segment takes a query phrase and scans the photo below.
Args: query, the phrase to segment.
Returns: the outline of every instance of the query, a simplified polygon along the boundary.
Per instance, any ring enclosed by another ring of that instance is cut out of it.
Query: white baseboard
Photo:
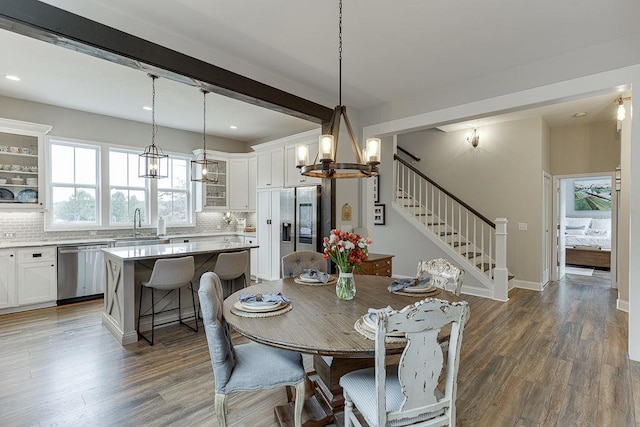
[[[516,279],[512,279],[514,289],[515,288],[517,288],[538,291],[542,291],[543,289],[543,285],[539,282],[533,282],[520,280]],[[510,289],[512,289],[511,286]]]
[[[629,313],[629,303],[630,302],[618,299],[617,300],[617,309],[624,312]]]
[[[493,291],[492,289],[470,286],[465,286],[464,283],[461,290],[461,294],[465,294],[475,296],[491,299],[498,301],[502,301],[494,298],[493,295]]]

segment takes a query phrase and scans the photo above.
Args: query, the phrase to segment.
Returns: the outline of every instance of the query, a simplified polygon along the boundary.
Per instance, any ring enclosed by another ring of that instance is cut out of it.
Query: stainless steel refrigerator
[[[304,187],[282,188],[280,194],[280,257],[296,251],[305,250],[321,252],[321,240],[318,235],[320,222],[320,186],[310,186]]]

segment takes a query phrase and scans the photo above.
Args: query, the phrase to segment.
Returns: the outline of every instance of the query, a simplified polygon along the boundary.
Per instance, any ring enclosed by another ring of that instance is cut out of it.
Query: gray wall
[[[151,144],[151,124],[137,122],[43,104],[0,96],[0,117],[54,126],[49,135],[61,137],[136,147],[143,147]],[[159,127],[156,137],[156,142],[164,151],[191,155],[193,150],[202,147],[202,134],[163,127]],[[209,149],[227,152],[250,152],[250,144],[219,137],[207,136],[207,145]]]

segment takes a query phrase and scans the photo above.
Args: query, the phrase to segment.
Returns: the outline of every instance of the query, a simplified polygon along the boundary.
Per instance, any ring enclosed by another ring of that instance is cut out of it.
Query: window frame
[[[44,142],[45,146],[45,166],[46,172],[44,176],[46,190],[44,231],[53,231],[112,230],[127,230],[133,228],[133,217],[130,223],[124,224],[111,224],[110,220],[111,200],[111,188],[109,173],[109,155],[112,150],[126,153],[139,155],[143,148],[61,137],[47,135]],[[52,222],[52,190],[51,146],[57,143],[76,147],[93,148],[97,150],[96,171],[96,206],[97,212],[96,223],[87,225],[79,224],[73,224],[57,225]],[[171,168],[173,168],[172,158],[184,160],[186,164],[187,185],[185,190],[170,190],[183,192],[187,193],[187,221],[178,223],[172,222],[166,226],[179,227],[195,227],[195,187],[190,180],[190,162],[193,156],[183,153],[167,153],[170,157]],[[158,219],[158,204],[159,192],[157,179],[146,179],[147,195],[147,213],[142,229],[155,229]],[[125,187],[137,189],[139,187]]]
[[[48,136],[45,141],[46,149],[45,148],[46,170],[45,177],[46,187],[46,198],[45,231],[49,230],[53,231],[80,230],[102,228],[102,194],[101,179],[102,147],[98,144],[74,139],[52,136]],[[52,150],[54,145],[65,146],[76,148],[93,149],[96,153],[96,163],[95,167],[96,173],[94,185],[79,185],[75,183],[71,185],[65,184],[54,184],[52,175],[53,171],[52,165],[53,161],[53,155]],[[54,185],[57,187],[74,188],[83,187],[90,187],[95,188],[96,210],[96,221],[93,223],[75,223],[55,224],[53,221],[53,191]]]
[[[167,220],[166,225],[171,227],[190,226],[194,225],[194,209],[195,205],[194,200],[195,194],[193,184],[190,179],[191,161],[194,157],[190,156],[176,154],[169,157],[168,166],[169,164],[169,174],[168,179],[173,179],[174,161],[177,160],[184,161],[185,165],[185,190],[179,189],[163,187],[159,185],[162,180],[156,181],[156,207],[155,211],[156,219],[156,224],[159,217],[159,197],[161,192],[181,193],[186,195],[186,199],[187,213],[186,211],[187,220],[182,222],[168,221]]]

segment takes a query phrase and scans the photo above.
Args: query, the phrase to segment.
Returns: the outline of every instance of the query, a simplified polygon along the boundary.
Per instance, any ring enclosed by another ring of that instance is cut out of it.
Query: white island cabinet
[[[102,319],[103,324],[122,345],[129,344],[138,341],[136,325],[138,306],[140,295],[140,282],[149,279],[156,260],[166,258],[176,258],[192,255],[195,259],[196,271],[192,283],[198,283],[202,274],[207,271],[213,271],[218,254],[228,252],[249,251],[257,246],[243,243],[205,242],[180,243],[123,247],[103,249],[105,262],[105,281],[104,304]],[[182,301],[191,301],[190,289],[181,289],[183,293]],[[172,301],[163,301],[162,304],[173,304],[177,309],[177,297]],[[142,303],[145,308],[150,305],[150,300],[145,299]],[[247,268],[245,274],[248,278],[250,274]],[[148,292],[144,297],[150,297]]]

